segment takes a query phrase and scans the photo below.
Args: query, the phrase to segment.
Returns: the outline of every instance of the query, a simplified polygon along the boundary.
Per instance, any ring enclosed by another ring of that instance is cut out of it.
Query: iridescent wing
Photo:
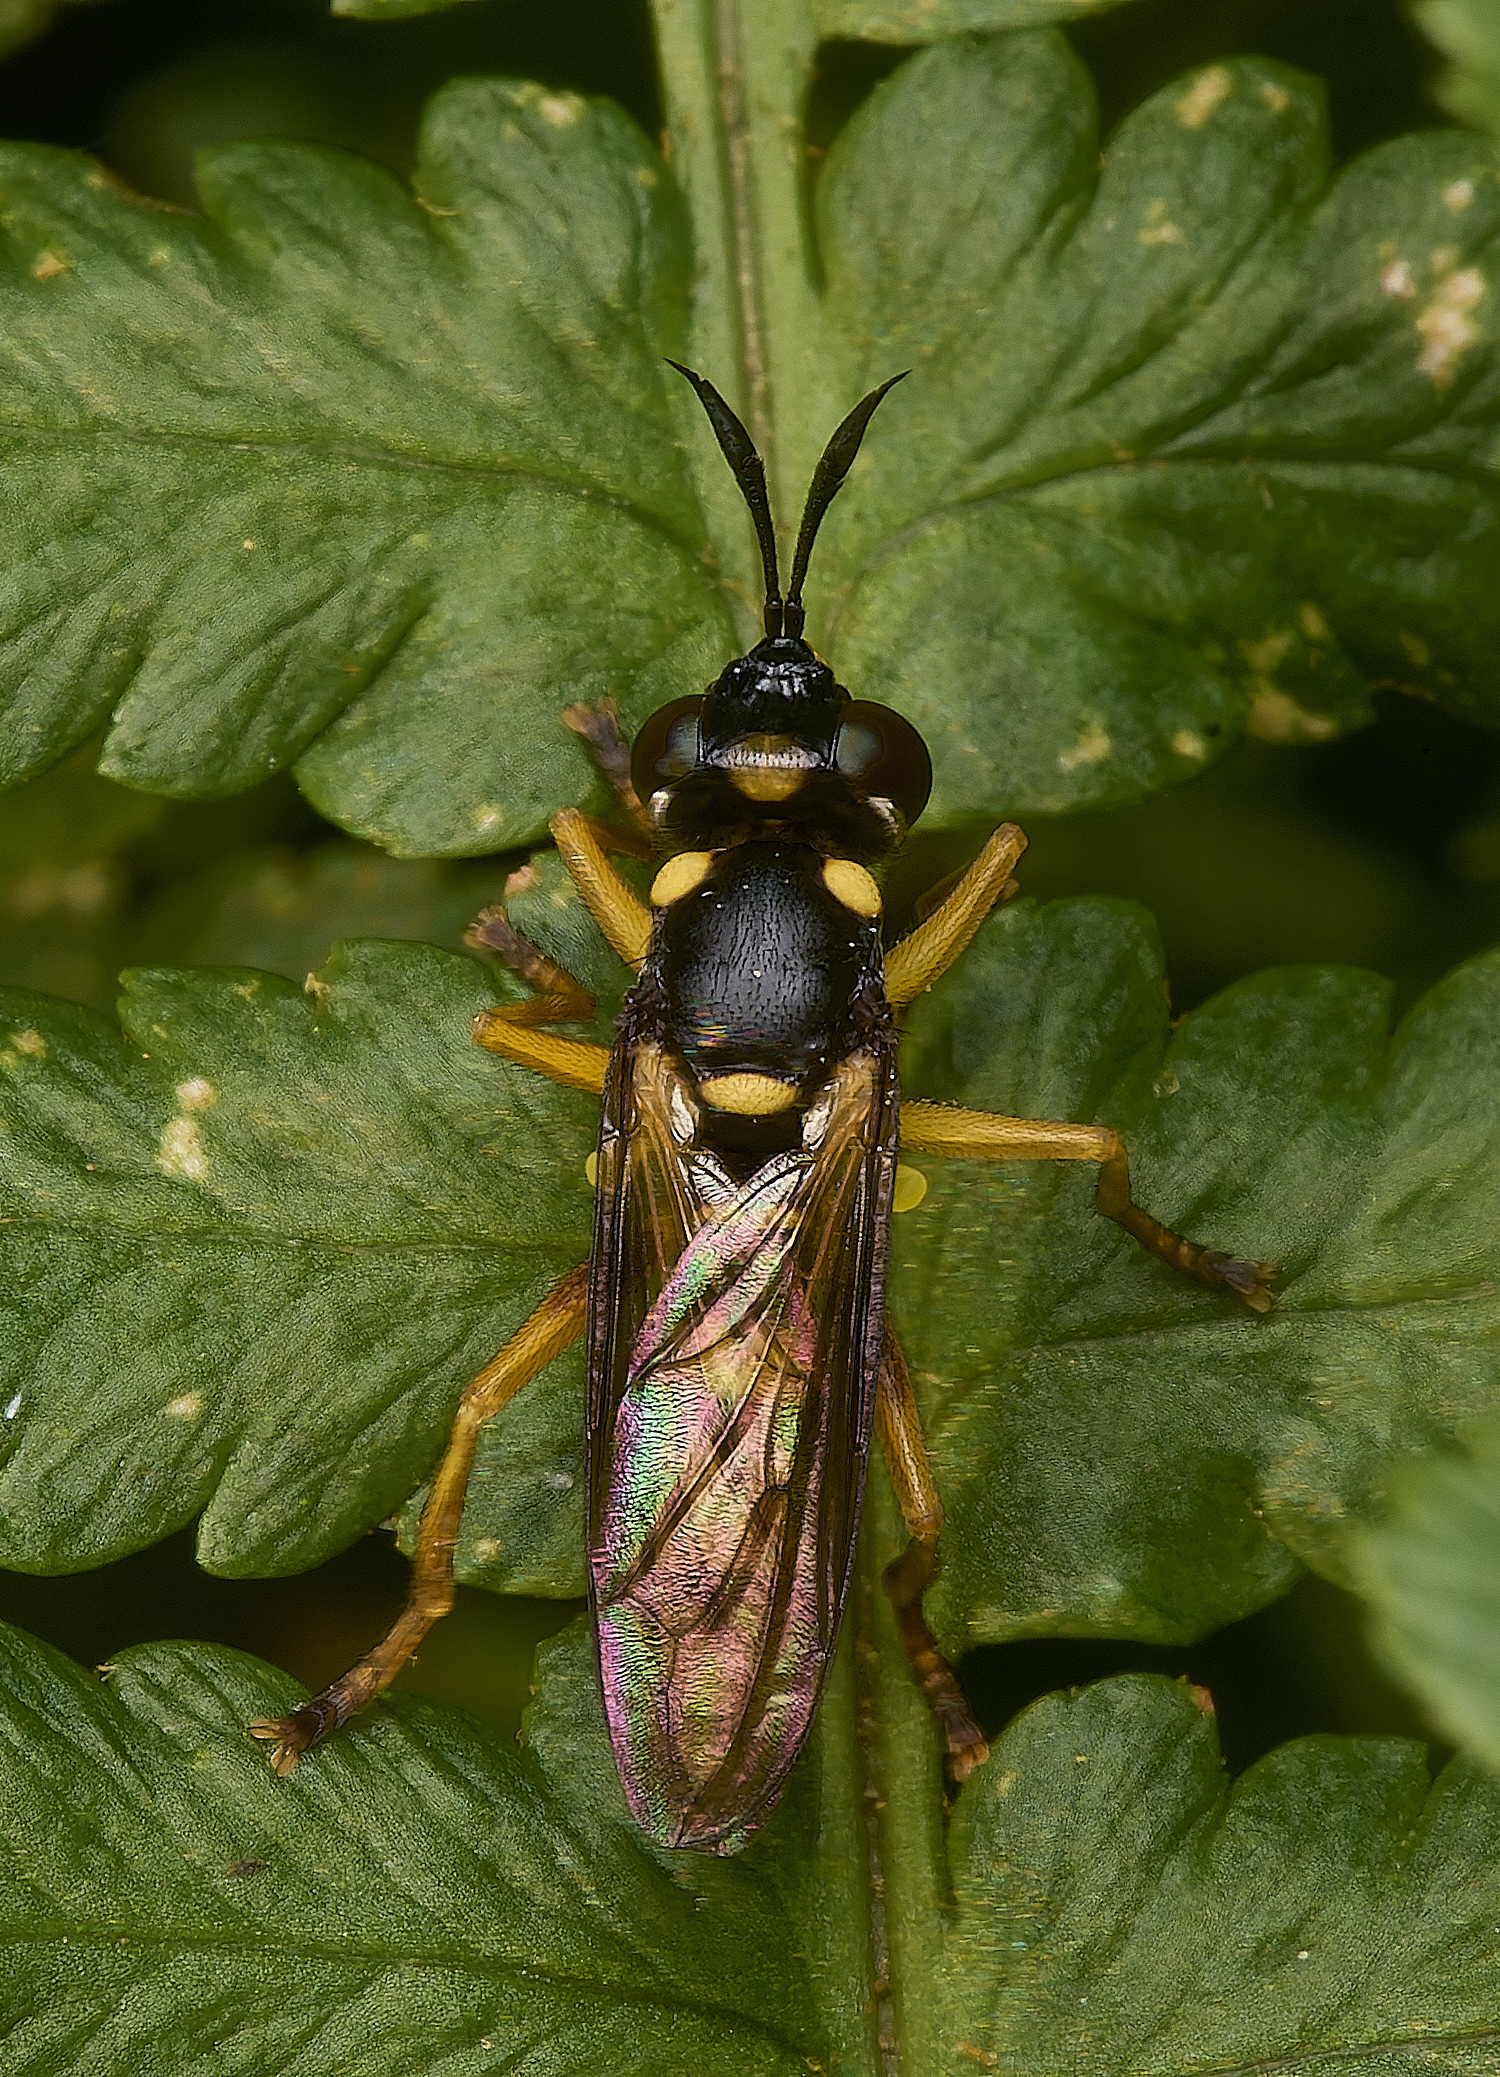
[[[884,1040],[842,1061],[809,1117],[802,1148],[774,1156],[741,1182],[695,1144],[692,1083],[659,1046],[621,1042],[612,1065],[601,1142],[590,1339],[591,1579],[609,1724],[625,1793],[641,1827],[661,1843],[733,1850],[770,1810],[811,1723],[835,1647],[852,1561],[879,1364],[888,1219],[898,1131],[893,1048]]]

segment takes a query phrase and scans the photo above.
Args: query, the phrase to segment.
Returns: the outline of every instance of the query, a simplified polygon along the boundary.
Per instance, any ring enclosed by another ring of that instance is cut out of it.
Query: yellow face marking
[[[663,865],[654,880],[649,897],[652,906],[659,908],[668,906],[695,890],[705,879],[712,866],[715,854],[707,851],[689,851],[674,856]]]
[[[897,1165],[892,1202],[893,1213],[902,1213],[913,1209],[924,1199],[928,1189],[928,1182],[924,1173],[907,1165]]]
[[[796,1086],[765,1075],[745,1072],[715,1076],[700,1084],[700,1093],[705,1103],[715,1110],[749,1116],[771,1116],[793,1107],[798,1099]]]
[[[766,767],[745,766],[729,768],[728,775],[732,783],[746,798],[763,803],[773,803],[790,799],[802,786],[807,776],[806,770],[793,767]]]
[[[866,918],[872,918],[880,913],[882,905],[880,892],[870,873],[855,861],[830,857],[824,861],[822,870],[824,882],[828,890],[843,906]]]

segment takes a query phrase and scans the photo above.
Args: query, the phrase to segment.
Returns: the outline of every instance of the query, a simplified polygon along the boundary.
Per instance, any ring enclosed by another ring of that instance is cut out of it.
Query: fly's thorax
[[[867,870],[855,860],[828,857],[808,843],[751,839],[722,849],[679,853],[661,868],[651,894],[657,917],[651,964],[662,1008],[661,1042],[686,1064],[697,1086],[706,1132],[728,1144],[748,1137],[758,1148],[797,1134],[799,1113],[813,1098],[829,1069],[858,1040],[857,1023],[872,1001],[883,1001],[879,890]]]

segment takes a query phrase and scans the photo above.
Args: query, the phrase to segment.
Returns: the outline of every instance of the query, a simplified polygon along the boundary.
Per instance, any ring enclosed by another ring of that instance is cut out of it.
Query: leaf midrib
[[[479,1257],[501,1253],[546,1256],[563,1254],[563,1244],[504,1236],[483,1240],[413,1239],[335,1240],[323,1235],[283,1235],[253,1227],[169,1227],[59,1218],[30,1212],[0,1215],[0,1227],[36,1227],[50,1233],[61,1233],[82,1239],[104,1237],[188,1245],[238,1241],[247,1247],[316,1250],[336,1257],[376,1253],[473,1255]]]
[[[523,1959],[485,1957],[468,1950],[411,1950],[354,1942],[336,1944],[255,1935],[253,1931],[184,1933],[122,1921],[40,1920],[33,1917],[9,1925],[0,1920],[0,1938],[15,1946],[37,1946],[58,1940],[74,1948],[86,1942],[117,1953],[123,1945],[186,1953],[242,1952],[248,1955],[275,1954],[335,1966],[461,1972],[482,1980],[547,1986],[582,1996],[732,2024],[743,2032],[769,2040],[793,2057],[801,2052],[797,2044],[766,2023],[735,2007],[679,1995],[646,1991],[625,1979],[591,1979],[564,1974]]]

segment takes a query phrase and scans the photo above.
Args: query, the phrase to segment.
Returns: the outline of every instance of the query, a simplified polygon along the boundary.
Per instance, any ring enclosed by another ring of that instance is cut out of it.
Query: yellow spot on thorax
[[[1196,129],[1203,127],[1222,103],[1233,92],[1233,80],[1226,67],[1212,66],[1201,73],[1175,105],[1176,118],[1185,128]]]
[[[898,1165],[895,1177],[892,1207],[894,1213],[901,1214],[913,1209],[922,1202],[928,1191],[928,1179],[922,1171],[905,1165]]]
[[[822,877],[828,890],[841,905],[866,918],[873,918],[881,912],[882,902],[880,891],[871,874],[855,861],[830,857],[823,862]]]
[[[752,1116],[771,1116],[792,1108],[797,1102],[797,1086],[769,1076],[752,1073],[732,1073],[709,1078],[700,1084],[700,1095],[710,1108],[735,1115]]]
[[[669,906],[695,890],[704,881],[712,867],[716,854],[709,851],[686,851],[666,861],[657,874],[651,887],[649,899],[652,906],[660,908]]]

